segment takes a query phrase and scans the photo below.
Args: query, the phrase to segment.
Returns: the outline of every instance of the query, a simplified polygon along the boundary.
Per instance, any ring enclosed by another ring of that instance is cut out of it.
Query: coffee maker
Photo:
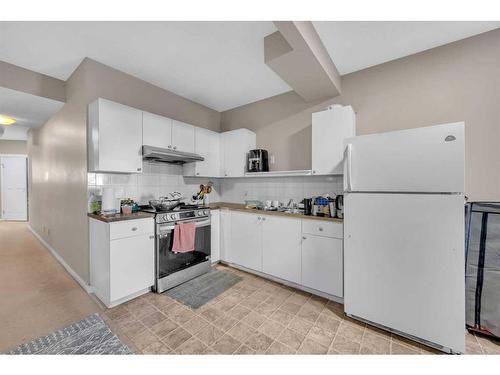
[[[268,154],[267,150],[261,149],[255,149],[248,152],[247,167],[247,172],[268,172],[269,170],[268,158]]]

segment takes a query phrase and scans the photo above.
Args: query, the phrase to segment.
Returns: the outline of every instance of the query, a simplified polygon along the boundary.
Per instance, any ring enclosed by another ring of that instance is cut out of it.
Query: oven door
[[[183,222],[196,222],[195,243],[195,247],[194,251],[183,253],[176,253],[172,252],[173,241],[175,224],[170,223],[158,224],[157,228],[156,265],[157,278],[160,279],[167,276],[195,265],[210,260],[211,250],[211,229],[210,218],[197,219],[184,221]]]

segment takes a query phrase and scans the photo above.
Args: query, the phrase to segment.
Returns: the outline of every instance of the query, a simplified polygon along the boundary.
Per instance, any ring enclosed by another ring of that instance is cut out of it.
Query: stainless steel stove
[[[207,207],[182,204],[171,210],[158,211],[151,207],[141,207],[141,211],[150,212],[155,213],[155,235],[156,239],[155,244],[155,283],[154,290],[159,293],[174,287],[209,271],[211,264],[211,230],[210,211]],[[195,247],[194,251],[183,253],[174,253],[172,249],[175,225],[186,222],[194,222],[196,227],[195,238]]]

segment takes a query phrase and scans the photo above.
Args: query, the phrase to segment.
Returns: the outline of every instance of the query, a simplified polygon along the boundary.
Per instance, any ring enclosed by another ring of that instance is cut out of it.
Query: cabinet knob
[[[173,147],[170,145],[168,145],[168,148],[171,149]]]
[[[314,170],[311,172],[314,174],[317,172]]]
[[[227,173],[225,173],[224,176],[227,176]]]
[[[302,239],[305,240],[308,238],[304,236],[303,237],[302,235]]]
[[[142,171],[142,168],[137,168],[137,171]]]
[[[196,175],[199,175],[201,173],[197,172]]]
[[[176,150],[177,148],[177,146],[173,146],[173,149]]]
[[[136,227],[132,227],[131,230],[133,231],[137,231],[138,228]]]
[[[152,235],[148,237],[151,239],[154,239],[155,237],[156,236]]]
[[[261,219],[261,217],[256,218],[260,221]]]
[[[267,219],[264,217],[263,216],[262,221],[265,221]]]
[[[323,231],[323,227],[319,227],[318,229],[319,231]]]

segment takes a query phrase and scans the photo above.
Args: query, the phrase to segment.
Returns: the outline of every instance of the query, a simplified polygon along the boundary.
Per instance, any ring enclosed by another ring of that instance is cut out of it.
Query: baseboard
[[[92,293],[93,291],[92,287],[88,284],[70,267],[56,251],[53,247],[46,242],[28,223],[28,228],[32,233],[49,251],[54,257],[65,269],[76,282],[88,293]]]
[[[220,261],[220,263],[243,271],[247,272],[278,283],[300,290],[313,294],[344,305],[344,298],[340,297],[323,292],[292,282],[267,274],[262,272],[253,270],[242,266],[225,261]]]

